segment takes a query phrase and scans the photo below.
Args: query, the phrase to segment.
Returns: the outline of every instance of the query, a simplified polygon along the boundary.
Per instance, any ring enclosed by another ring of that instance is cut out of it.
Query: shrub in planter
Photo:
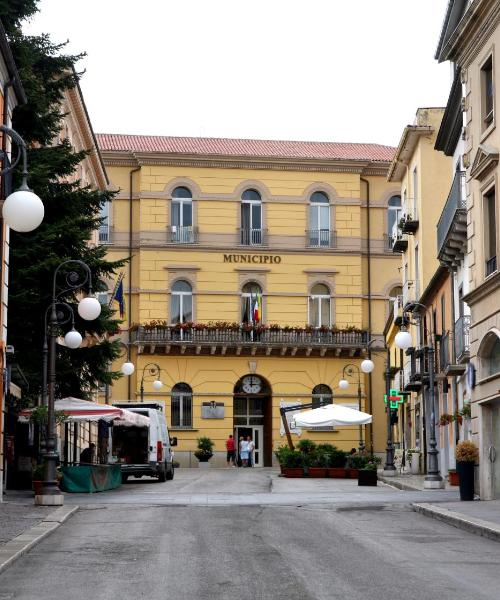
[[[358,486],[377,486],[377,468],[379,462],[375,459],[379,457],[373,457],[373,459],[367,462],[363,468],[359,470],[358,482]]]
[[[282,452],[281,457],[283,461],[282,472],[285,477],[303,477],[304,473],[304,454],[298,450],[294,449],[294,451],[287,447],[286,451]]]
[[[213,455],[212,450],[214,446],[214,442],[209,438],[205,436],[197,438],[197,450],[193,453],[200,462],[208,462]]]
[[[332,478],[345,478],[347,474],[346,467],[346,453],[338,448],[334,448],[333,452],[329,453],[328,464],[328,476]]]
[[[459,477],[460,500],[464,501],[472,501],[474,498],[474,466],[479,457],[478,449],[473,442],[467,440],[458,443],[455,449],[455,455],[457,466],[457,470]]]

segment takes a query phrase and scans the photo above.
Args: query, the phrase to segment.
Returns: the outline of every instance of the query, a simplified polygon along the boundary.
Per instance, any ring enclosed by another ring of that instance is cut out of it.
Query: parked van
[[[112,432],[112,453],[121,464],[122,480],[125,483],[130,475],[139,478],[145,475],[157,477],[160,483],[174,478],[173,454],[170,447],[176,445],[176,438],[170,439],[162,404],[153,402],[141,403],[114,403],[114,406],[125,409],[150,418],[149,426],[137,426],[113,425]]]

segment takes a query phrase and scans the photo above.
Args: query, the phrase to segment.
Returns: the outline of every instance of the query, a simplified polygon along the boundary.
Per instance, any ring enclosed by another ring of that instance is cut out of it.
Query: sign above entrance
[[[281,256],[277,255],[270,255],[238,254],[223,254],[223,263],[254,264],[280,264],[282,260]]]

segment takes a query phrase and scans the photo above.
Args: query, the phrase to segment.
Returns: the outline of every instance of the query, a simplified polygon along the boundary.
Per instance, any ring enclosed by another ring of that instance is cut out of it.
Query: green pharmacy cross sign
[[[384,401],[386,404],[389,403],[391,409],[397,409],[399,404],[405,403],[405,396],[407,395],[395,389],[389,389],[389,396],[384,395]]]

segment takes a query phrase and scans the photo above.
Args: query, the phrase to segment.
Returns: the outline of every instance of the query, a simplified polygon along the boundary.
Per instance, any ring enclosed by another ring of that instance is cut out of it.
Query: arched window
[[[111,243],[111,229],[110,224],[111,206],[111,202],[105,201],[101,207],[100,212],[101,223],[99,227],[98,237],[99,243],[106,244]]]
[[[312,400],[313,408],[319,407],[321,401],[325,401],[330,404],[333,403],[333,396],[331,388],[327,385],[323,384],[319,384],[314,387],[312,391]]]
[[[262,245],[263,241],[262,218],[262,201],[259,192],[253,189],[248,189],[243,192],[241,199],[241,220],[240,241],[242,245]]]
[[[309,246],[318,247],[329,247],[331,244],[330,206],[329,198],[324,192],[317,191],[312,194],[310,200],[310,213],[309,224],[310,228],[308,238],[308,242]]]
[[[241,297],[242,297],[242,316],[241,323],[247,323],[256,324],[263,321],[262,307],[262,289],[256,282],[250,282],[243,286]]]
[[[481,343],[479,353],[481,363],[481,378],[487,377],[493,375],[500,374],[500,338],[494,333],[490,332],[485,337]]]
[[[172,388],[171,399],[171,417],[170,424],[171,428],[192,428],[192,389],[187,383],[178,383]]]
[[[171,216],[171,241],[177,243],[193,243],[194,239],[193,232],[193,212],[192,193],[187,187],[177,187],[172,191]]]
[[[193,320],[192,301],[192,288],[188,281],[180,280],[174,283],[172,287],[171,298],[171,310],[170,315],[172,324],[189,322]]]
[[[388,224],[387,235],[390,237],[394,237],[397,232],[395,230],[400,219],[402,211],[401,196],[399,195],[394,195],[389,199],[388,203],[388,207],[387,226]]]
[[[402,286],[395,286],[390,290],[389,294],[388,307],[389,311],[395,311],[394,314],[397,317],[396,312],[400,306],[402,309],[402,298],[403,290]]]
[[[312,287],[309,299],[309,324],[315,327],[331,327],[331,304],[330,291],[326,285],[322,284],[317,284]]]

